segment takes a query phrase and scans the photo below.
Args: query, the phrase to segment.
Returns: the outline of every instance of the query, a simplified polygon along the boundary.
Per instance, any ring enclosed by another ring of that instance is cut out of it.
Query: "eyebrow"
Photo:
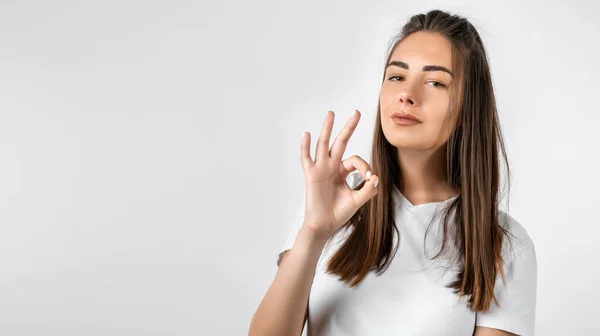
[[[452,76],[453,77],[455,76],[454,75],[450,70],[443,66],[433,65],[426,65],[423,67],[423,71],[442,71],[446,72]],[[406,69],[408,70],[409,68],[408,64],[404,62],[400,61],[392,61],[386,66],[386,70],[388,66],[395,66]]]

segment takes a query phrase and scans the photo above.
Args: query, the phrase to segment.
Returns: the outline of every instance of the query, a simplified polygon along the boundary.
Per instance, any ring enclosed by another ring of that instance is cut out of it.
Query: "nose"
[[[400,103],[404,105],[404,104],[409,105],[415,105],[416,103],[414,95],[408,88],[404,88],[400,93],[398,98]]]

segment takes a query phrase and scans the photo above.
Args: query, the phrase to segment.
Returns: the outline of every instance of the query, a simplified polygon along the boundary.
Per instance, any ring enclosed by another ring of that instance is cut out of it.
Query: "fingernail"
[[[374,187],[377,188],[379,180],[378,178],[374,183]]]
[[[367,170],[366,175],[367,180],[369,180],[372,175],[372,174],[369,170],[368,172]]]

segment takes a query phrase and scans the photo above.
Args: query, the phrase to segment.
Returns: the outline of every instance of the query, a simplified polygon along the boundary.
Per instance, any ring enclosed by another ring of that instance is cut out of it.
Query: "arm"
[[[256,311],[250,324],[249,336],[276,335],[291,335],[296,336],[301,335],[306,317],[308,300],[318,261],[326,242],[325,240],[315,238],[308,230],[300,229],[292,249],[285,253],[284,258],[280,265],[274,280]]]

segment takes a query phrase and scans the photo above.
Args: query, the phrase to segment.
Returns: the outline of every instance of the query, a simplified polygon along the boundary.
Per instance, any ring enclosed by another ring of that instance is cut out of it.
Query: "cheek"
[[[422,96],[423,101],[427,102],[432,105],[439,106],[445,106],[448,104],[449,98],[448,92],[443,89],[435,88],[427,88],[427,90],[424,90]]]
[[[449,110],[449,99],[448,95],[440,92],[441,93],[433,93],[428,96],[423,97],[422,103],[423,107],[435,114],[435,118],[441,119],[445,118]]]
[[[392,102],[394,98],[394,92],[388,88],[387,89],[384,85],[381,90],[379,98],[379,102],[382,109],[382,110]]]

